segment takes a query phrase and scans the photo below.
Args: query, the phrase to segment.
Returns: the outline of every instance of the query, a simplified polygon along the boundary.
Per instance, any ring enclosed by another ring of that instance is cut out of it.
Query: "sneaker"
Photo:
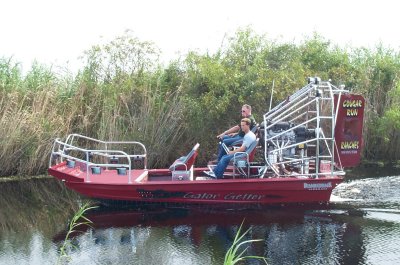
[[[215,173],[212,171],[204,171],[205,174],[210,177],[214,179],[216,179]]]

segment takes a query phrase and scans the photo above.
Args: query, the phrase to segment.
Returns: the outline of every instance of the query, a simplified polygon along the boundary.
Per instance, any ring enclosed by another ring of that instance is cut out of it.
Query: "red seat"
[[[252,173],[251,163],[253,162],[255,154],[256,154],[256,148],[259,142],[259,138],[255,138],[257,139],[247,148],[245,152],[236,152],[230,161],[230,163],[224,173],[224,176],[231,177],[235,178],[235,177],[240,175],[246,177],[250,177],[250,176],[253,172]],[[208,166],[211,172],[214,169],[216,165],[213,165],[209,164]],[[235,174],[237,170],[239,174]],[[226,145],[225,148],[227,148]]]
[[[233,176],[234,178],[236,174],[236,170],[239,170],[238,171],[241,175],[249,177],[251,173],[251,162],[253,162],[256,151],[256,148],[259,142],[259,138],[257,138],[249,147],[245,152],[237,152],[231,160],[233,163]]]
[[[188,154],[188,155],[181,157],[174,161],[174,162],[169,168],[170,171],[181,171],[185,170],[186,171],[191,169],[198,154],[199,143],[197,143],[193,148]]]

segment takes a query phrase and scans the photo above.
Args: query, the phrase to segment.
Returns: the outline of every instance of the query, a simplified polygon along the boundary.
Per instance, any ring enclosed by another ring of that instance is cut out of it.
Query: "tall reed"
[[[292,43],[279,43],[257,35],[249,29],[241,30],[214,54],[200,54],[191,52],[181,60],[173,61],[165,67],[158,62],[159,50],[154,44],[138,40],[129,33],[103,45],[96,45],[84,53],[85,67],[74,77],[66,73],[57,73],[51,68],[36,63],[26,75],[22,75],[19,64],[10,59],[0,58],[0,176],[15,175],[34,175],[46,172],[48,158],[53,138],[64,137],[70,133],[78,133],[105,140],[138,140],[145,143],[149,152],[149,166],[163,167],[169,164],[177,157],[187,152],[196,142],[200,142],[201,147],[197,162],[204,164],[216,150],[215,135],[238,123],[240,106],[245,103],[252,105],[255,118],[259,123],[268,108],[273,80],[275,85],[273,104],[280,102],[304,84],[307,76],[318,75],[325,79],[331,78],[334,84],[343,84],[366,97],[367,102],[364,131],[365,147],[364,158],[395,160],[400,159],[400,138],[398,134],[400,111],[397,107],[399,95],[397,91],[400,84],[400,56],[398,52],[380,47],[373,50],[361,49],[340,49],[318,35],[312,37],[297,45]]]
[[[183,103],[180,91],[165,91],[156,83],[146,77],[139,83],[136,76],[120,74],[117,79],[99,82],[91,80],[93,73],[87,70],[72,81],[58,78],[55,73],[51,79],[47,70],[42,73],[47,78],[38,78],[39,73],[35,70],[35,79],[29,76],[20,82],[26,82],[32,85],[34,80],[39,80],[33,87],[17,87],[0,89],[0,164],[0,176],[15,175],[35,175],[44,172],[47,167],[49,154],[53,140],[57,137],[61,138],[72,132],[106,140],[136,140],[144,143],[149,151],[149,166],[164,166],[174,159],[170,154],[174,153],[181,148],[181,138],[184,132],[185,125],[182,121],[183,114],[182,107]]]
[[[249,247],[248,246],[243,249],[243,246],[255,242],[263,241],[259,239],[245,240],[243,240],[245,236],[249,233],[250,229],[247,230],[243,233],[241,233],[242,228],[244,221],[243,221],[238,230],[236,234],[233,242],[231,247],[228,250],[225,256],[224,263],[224,265],[231,265],[238,264],[238,263],[247,259],[257,259],[261,260],[265,262],[265,264],[268,264],[265,258],[260,256],[245,256],[245,254]]]
[[[54,110],[54,105],[57,95],[55,89],[51,84],[46,84],[50,86],[32,89],[20,87],[8,88],[0,89],[0,160],[1,162],[0,175],[9,175],[20,174],[36,175],[43,172],[43,168],[47,165],[48,158],[46,157],[51,146],[51,141],[60,131],[60,126],[61,119]]]

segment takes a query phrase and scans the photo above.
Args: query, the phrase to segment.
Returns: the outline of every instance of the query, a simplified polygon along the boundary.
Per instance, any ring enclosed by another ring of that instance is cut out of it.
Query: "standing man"
[[[217,138],[221,139],[221,142],[225,144],[225,145],[229,147],[230,146],[235,142],[243,139],[245,133],[241,127],[240,125],[236,125],[224,132],[218,135]],[[241,112],[242,118],[246,118],[250,119],[250,131],[256,125],[256,121],[251,113],[251,106],[245,103],[242,107]],[[219,162],[223,155],[227,154],[221,144],[219,144],[218,149],[218,155],[217,162]]]
[[[206,171],[205,173],[211,177],[219,179],[223,177],[223,174],[228,165],[230,161],[234,156],[235,153],[240,152],[245,152],[256,139],[256,137],[254,133],[250,130],[251,121],[249,118],[245,118],[241,120],[241,124],[240,127],[244,134],[243,141],[243,143],[240,148],[230,151],[226,154],[222,156],[217,165],[214,169],[213,171]]]

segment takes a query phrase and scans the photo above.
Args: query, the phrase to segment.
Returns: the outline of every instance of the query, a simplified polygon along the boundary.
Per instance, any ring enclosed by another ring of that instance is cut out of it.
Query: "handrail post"
[[[128,173],[128,184],[132,184],[131,175],[131,168],[132,170],[131,160],[129,156],[127,157],[129,166]]]
[[[87,168],[86,173],[86,178],[85,182],[90,182],[89,171],[89,152],[87,151],[85,151],[86,157],[86,170]]]

